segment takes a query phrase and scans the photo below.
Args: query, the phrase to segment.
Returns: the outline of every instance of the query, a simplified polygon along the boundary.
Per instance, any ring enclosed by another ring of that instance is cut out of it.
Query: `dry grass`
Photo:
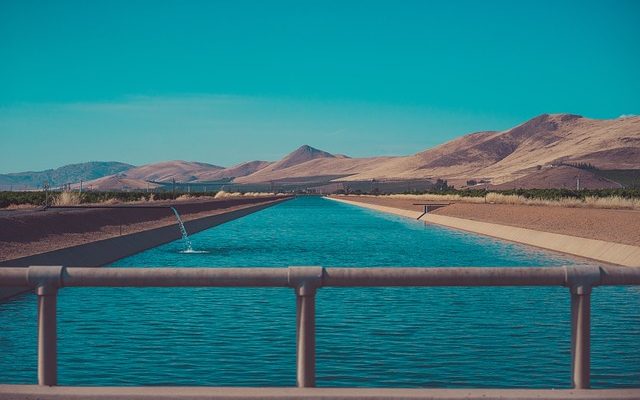
[[[507,195],[491,192],[483,197],[465,197],[457,195],[448,195],[426,194],[419,195],[397,194],[385,196],[390,198],[426,201],[455,202],[504,204],[519,205],[553,206],[558,207],[577,207],[607,209],[623,209],[640,210],[640,199],[631,199],[618,196],[604,197],[586,197],[584,200],[575,198],[561,198],[558,200],[549,200],[533,198],[527,198],[523,196],[513,195]]]
[[[640,199],[631,199],[625,198],[618,196],[612,196],[610,197],[599,198],[593,197],[586,197],[584,202],[588,207],[599,208],[631,209],[640,210]]]
[[[242,195],[240,193],[228,192],[221,190],[217,192],[214,197],[216,199],[224,198],[237,197]]]
[[[81,196],[78,192],[63,191],[53,199],[53,206],[68,206],[77,205],[81,204]]]
[[[36,205],[32,204],[10,204],[4,209],[9,210],[16,210],[33,209],[37,207]]]
[[[276,194],[267,192],[248,192],[244,194],[244,196],[249,197],[265,197],[280,196],[284,196],[284,194],[280,193]]]
[[[283,195],[285,194],[278,194],[263,192],[249,192],[245,193],[233,192],[227,192],[223,190],[217,192],[214,198],[218,199],[223,198],[246,197],[266,197]]]
[[[105,205],[114,205],[123,203],[119,200],[115,198],[109,198],[111,199],[104,200],[99,202],[98,204]]]

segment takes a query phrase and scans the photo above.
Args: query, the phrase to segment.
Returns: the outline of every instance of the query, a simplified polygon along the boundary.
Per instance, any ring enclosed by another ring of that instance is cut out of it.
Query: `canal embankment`
[[[171,207],[175,208],[180,214],[187,231],[192,234],[256,212],[292,198],[290,197],[270,197],[240,198],[217,200],[206,200],[154,203],[152,209],[147,205],[133,205],[127,208],[73,209],[55,209],[11,216],[0,216],[0,267],[20,267],[32,265],[53,265],[98,267],[137,253],[181,238],[181,233]],[[0,299],[9,297],[21,291],[10,288],[1,288]]]
[[[421,202],[416,200],[363,196],[331,196],[330,199],[401,216],[435,224],[554,251],[608,263],[626,266],[640,266],[640,232],[637,228],[640,224],[640,212],[632,210],[619,210],[496,204],[477,204],[455,203],[429,212],[421,217],[423,206],[414,204]]]

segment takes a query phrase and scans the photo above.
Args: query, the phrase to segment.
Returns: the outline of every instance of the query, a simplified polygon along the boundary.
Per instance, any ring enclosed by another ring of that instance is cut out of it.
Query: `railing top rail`
[[[34,266],[26,268],[0,267],[0,286],[40,287],[44,284],[61,287],[82,286],[188,287],[299,287],[301,283],[313,281],[314,287],[415,286],[587,286],[610,285],[640,285],[640,268],[605,266],[519,267],[331,267],[293,267],[285,268],[269,267],[199,268],[175,268],[171,267],[153,268],[98,268]]]

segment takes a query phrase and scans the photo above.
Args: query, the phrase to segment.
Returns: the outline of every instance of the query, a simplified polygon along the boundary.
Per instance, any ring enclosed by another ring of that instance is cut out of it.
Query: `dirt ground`
[[[640,211],[546,206],[461,203],[451,204],[432,212],[436,214],[537,230],[631,245],[640,246]],[[412,204],[423,202],[415,200],[395,199],[380,197],[367,197],[349,196],[341,198],[353,201],[358,201],[385,206],[417,211],[422,211],[423,206]]]
[[[152,202],[150,206],[165,206],[165,208],[113,209],[50,209],[46,211],[29,211],[21,210],[14,213],[8,212],[0,214],[0,261],[8,260],[118,236],[173,224],[176,224],[176,218],[168,206],[175,206],[184,222],[206,216],[220,214],[275,200],[267,197],[197,201],[165,202]]]

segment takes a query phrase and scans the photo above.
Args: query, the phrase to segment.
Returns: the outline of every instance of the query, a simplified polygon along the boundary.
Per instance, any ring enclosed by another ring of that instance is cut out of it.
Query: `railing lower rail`
[[[38,299],[38,384],[50,386],[57,385],[57,337],[56,314],[57,291],[63,287],[204,287],[289,287],[295,290],[297,302],[297,387],[315,387],[315,295],[318,288],[325,287],[410,286],[564,286],[569,288],[571,296],[572,385],[577,389],[588,389],[590,385],[590,294],[593,286],[612,285],[640,285],[640,268],[580,266],[548,267],[414,268],[325,268],[319,267],[255,268],[67,268],[60,266],[33,266],[26,268],[0,268],[0,286],[18,286],[35,288]]]

